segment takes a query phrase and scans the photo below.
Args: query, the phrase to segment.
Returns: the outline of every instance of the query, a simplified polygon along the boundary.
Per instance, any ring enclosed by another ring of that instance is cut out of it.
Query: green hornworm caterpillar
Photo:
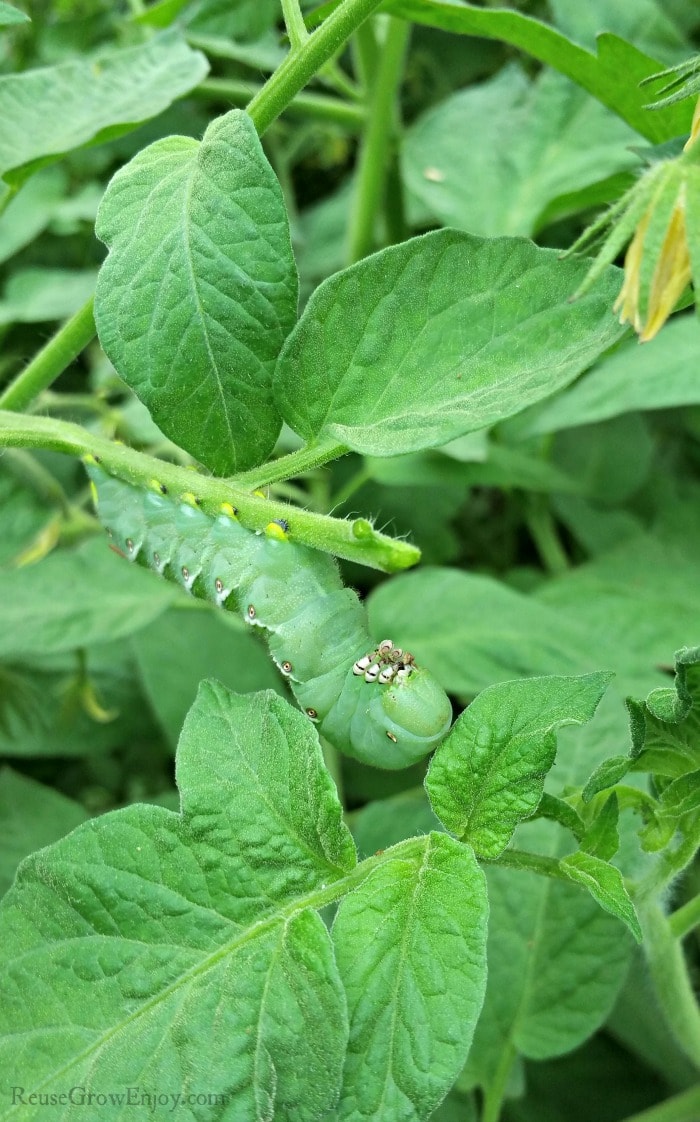
[[[264,533],[254,533],[242,527],[233,508],[225,504],[216,518],[199,509],[193,494],[171,498],[156,484],[151,492],[108,475],[90,459],[86,468],[95,486],[100,518],[121,552],[179,583],[190,592],[223,607],[238,609],[247,623],[265,628],[272,658],[288,680],[300,706],[328,740],[340,750],[368,764],[387,769],[403,768],[424,757],[444,738],[451,724],[451,706],[447,695],[429,671],[418,667],[413,656],[386,640],[373,647],[368,634],[365,610],[354,591],[344,588],[332,557],[289,540],[286,524],[272,522]]]

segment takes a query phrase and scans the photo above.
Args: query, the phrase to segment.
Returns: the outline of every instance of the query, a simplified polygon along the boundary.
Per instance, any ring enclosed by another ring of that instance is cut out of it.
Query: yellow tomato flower
[[[631,236],[624,263],[624,282],[613,309],[620,317],[620,323],[630,323],[643,343],[654,338],[673,311],[693,277],[693,269],[700,274],[700,100],[694,114],[690,136],[681,155],[654,164],[608,213],[585,232],[571,251],[577,250],[609,228],[599,254],[576,296],[586,291],[605,267],[613,261]]]

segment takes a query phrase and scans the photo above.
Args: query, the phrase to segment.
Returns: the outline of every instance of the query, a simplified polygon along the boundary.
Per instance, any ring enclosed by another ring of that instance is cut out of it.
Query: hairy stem
[[[343,521],[252,494],[246,485],[194,473],[188,468],[172,464],[94,435],[77,425],[52,418],[0,412],[0,447],[21,447],[44,448],[80,457],[91,456],[98,460],[107,472],[137,486],[148,488],[156,483],[164,485],[173,496],[194,492],[202,507],[208,514],[215,515],[223,503],[229,503],[237,509],[241,522],[247,529],[264,531],[271,522],[282,520],[288,523],[289,536],[297,542],[387,572],[399,571],[417,564],[421,552],[409,543],[391,538],[376,531],[366,519]]]
[[[43,390],[53,383],[56,379],[75,359],[96,334],[93,311],[93,301],[91,297],[56,333],[6,388],[0,396],[0,409],[11,410],[22,410]]]
[[[376,219],[386,187],[387,172],[390,164],[390,145],[395,126],[397,92],[401,80],[410,32],[410,24],[390,17],[386,39],[381,52],[378,69],[371,86],[368,109],[368,119],[362,141],[358,164],[355,194],[350,220],[349,245],[349,258],[351,262],[358,261],[373,250]]]
[[[644,935],[644,949],[657,999],[665,1018],[678,1044],[695,1065],[700,1069],[700,1014],[680,942],[674,936],[667,918],[658,900],[649,899],[636,907]]]
[[[558,879],[573,883],[560,867],[559,862],[556,858],[513,849],[506,849],[498,858],[485,860],[485,864],[493,864],[521,870],[534,872],[551,878]]]
[[[362,127],[366,119],[366,112],[361,105],[349,103],[338,98],[312,92],[298,94],[295,98],[284,110],[291,115],[319,120],[329,121],[354,131]],[[252,82],[225,78],[210,78],[203,81],[192,93],[196,96],[209,99],[214,98],[244,108],[261,93],[264,87]]]
[[[299,6],[298,0],[281,0],[285,25],[292,51],[296,52],[301,48],[308,38],[309,34],[306,28],[303,15]]]
[[[338,51],[353,32],[379,6],[380,0],[345,0],[305,41],[298,50],[290,52],[259,93],[252,99],[247,110],[261,136],[264,132],[323,65]]]
[[[502,1049],[496,1069],[491,1082],[484,1092],[484,1103],[481,1122],[498,1122],[500,1115],[507,1086],[515,1057],[515,1050],[509,1041]]]
[[[346,454],[350,450],[345,446],[333,441],[321,441],[316,444],[305,446],[298,450],[236,476],[236,483],[243,486],[249,486],[252,490],[283,480],[287,480],[319,467]]]
[[[670,915],[668,921],[671,932],[676,939],[681,940],[700,924],[700,893]]]

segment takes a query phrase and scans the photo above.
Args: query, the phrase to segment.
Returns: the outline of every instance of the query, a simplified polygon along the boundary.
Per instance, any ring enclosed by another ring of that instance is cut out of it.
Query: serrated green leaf
[[[619,815],[619,808],[617,798],[614,792],[607,797],[590,822],[580,840],[581,850],[605,861],[609,861],[615,854],[619,848],[620,842],[618,829]]]
[[[689,46],[676,25],[655,0],[635,0],[634,4],[612,3],[608,0],[588,0],[585,5],[577,4],[573,6],[566,0],[550,0],[549,6],[554,22],[563,33],[575,41],[594,48],[599,34],[603,32],[611,32],[635,44],[638,48],[651,54],[659,52],[661,59],[687,54]]]
[[[350,1034],[341,1104],[336,1118],[345,1122],[400,1118],[406,1122],[426,1120],[454,1081],[465,1060],[482,1003],[486,976],[485,944],[488,909],[484,877],[470,849],[439,833],[427,836],[422,851],[412,861],[398,858],[379,867],[360,888],[342,901],[332,931],[338,966],[348,999]]]
[[[434,811],[450,832],[473,847],[478,855],[494,859],[505,849],[519,821],[533,813],[542,796],[544,781],[556,755],[556,730],[564,724],[581,724],[591,719],[612,675],[598,673],[576,677],[552,677],[528,679],[495,685],[483,691],[461,715],[433,757],[426,780],[426,786]]]
[[[584,885],[603,909],[623,921],[639,943],[642,939],[642,931],[632,902],[627,892],[620,870],[606,861],[589,853],[579,851],[560,860],[559,866],[572,881]]]
[[[313,295],[284,348],[275,373],[275,397],[285,421],[308,441],[326,434],[365,454],[387,456],[434,446],[502,420],[572,380],[623,332],[610,310],[620,282],[618,270],[609,269],[594,292],[573,305],[568,300],[586,271],[586,263],[560,260],[557,254],[517,238],[480,239],[459,231],[445,230],[414,238],[376,254],[325,281]]]
[[[510,1047],[519,1055],[538,1060],[561,1055],[577,1047],[606,1020],[628,968],[633,943],[617,919],[605,913],[595,901],[578,886],[519,870],[492,866],[487,869],[490,910],[488,947],[489,975],[486,998],[465,1072],[472,1082],[489,1087],[505,1053]],[[566,840],[558,826],[539,820],[519,826],[515,844],[527,850],[559,855],[558,847]]]
[[[99,275],[94,312],[101,343],[121,376],[137,393],[162,431],[217,474],[228,474],[261,462],[271,451],[281,427],[271,391],[272,368],[296,316],[297,280],[284,201],[279,184],[263,152],[252,121],[245,113],[235,110],[212,122],[200,143],[188,137],[169,137],[145,148],[114,176],[99,208],[96,233],[111,249]]]
[[[327,930],[317,914],[304,904],[322,884],[342,876],[354,861],[354,850],[314,731],[302,715],[272,693],[240,698],[217,685],[205,684],[187,720],[179,748],[178,771],[183,813],[136,805],[89,822],[61,842],[26,860],[0,911],[3,986],[1,1064],[6,1086],[11,1072],[21,1072],[24,1089],[60,1094],[78,1085],[94,1092],[198,1092],[205,1101],[180,1100],[177,1116],[189,1120],[222,1116],[319,1122],[336,1103],[347,1036],[346,1006]],[[152,1116],[152,1104],[140,1098],[128,1113],[138,1121]],[[26,1122],[42,1117],[41,1104],[22,1106]]]
[[[129,634],[160,614],[177,597],[177,590],[144,570],[128,566],[114,555],[101,540],[93,540],[76,549],[54,552],[35,565],[10,572],[3,576],[3,596],[0,605],[0,657],[53,653],[72,650]]]
[[[597,56],[579,46],[550,26],[528,15],[508,9],[488,10],[466,3],[455,4],[445,0],[391,0],[390,10],[403,18],[454,33],[499,40],[522,50],[571,79],[615,112],[633,128],[648,139],[658,143],[689,131],[693,106],[686,104],[668,106],[652,113],[645,108],[650,96],[648,91],[639,88],[639,81],[661,69],[659,63],[616,35],[605,33],[597,37]]]
[[[178,32],[168,31],[139,46],[113,51],[96,58],[72,60],[53,67],[0,77],[0,114],[5,124],[0,144],[0,174],[7,185],[16,186],[39,166],[83,145],[111,138],[158,114],[174,100],[195,86],[206,74],[208,65],[203,55],[189,48]]]
[[[88,815],[83,806],[49,787],[43,785],[7,767],[0,769],[0,828],[3,838],[3,846],[0,855],[0,894],[4,893],[12,883],[18,863],[30,853],[54,842],[86,820]]]
[[[402,147],[402,171],[407,188],[440,223],[483,235],[533,235],[540,229],[546,214],[548,222],[562,213],[556,200],[567,210],[565,197],[621,171],[634,168],[638,163],[627,147],[637,138],[628,127],[576,85],[548,69],[531,84],[519,67],[510,65],[482,84],[458,91],[422,115],[407,132]],[[499,122],[496,128],[483,128],[484,120]],[[472,175],[478,165],[479,176]]]

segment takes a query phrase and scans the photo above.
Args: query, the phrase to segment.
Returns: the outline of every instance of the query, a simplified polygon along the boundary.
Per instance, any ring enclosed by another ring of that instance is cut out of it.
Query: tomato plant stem
[[[248,105],[247,110],[261,135],[316,73],[340,48],[361,23],[378,7],[381,0],[345,0],[304,42],[297,51],[291,51],[268,81]]]
[[[368,118],[361,144],[353,206],[350,218],[349,243],[349,258],[351,262],[358,261],[374,249],[375,224],[386,186],[386,181],[391,155],[391,140],[395,130],[397,111],[397,93],[401,80],[410,32],[410,24],[390,17],[377,71],[369,90]]]
[[[90,298],[56,333],[6,388],[0,396],[0,409],[11,410],[22,410],[43,390],[53,383],[56,379],[74,360],[95,335],[93,309],[93,299]]]
[[[296,52],[301,48],[309,37],[301,10],[297,0],[281,0],[284,20],[292,51]]]
[[[228,503],[237,508],[241,522],[247,529],[263,531],[273,521],[282,520],[288,523],[291,540],[388,572],[402,570],[416,564],[420,558],[420,550],[407,542],[394,539],[375,530],[366,519],[346,521],[295,507],[251,493],[250,479],[228,480],[193,473],[190,469],[161,460],[95,435],[78,425],[52,418],[0,411],[0,447],[46,448],[80,457],[91,456],[99,460],[106,471],[136,486],[147,488],[161,484],[174,496],[195,491],[203,509],[213,515],[219,512],[222,503]]]

